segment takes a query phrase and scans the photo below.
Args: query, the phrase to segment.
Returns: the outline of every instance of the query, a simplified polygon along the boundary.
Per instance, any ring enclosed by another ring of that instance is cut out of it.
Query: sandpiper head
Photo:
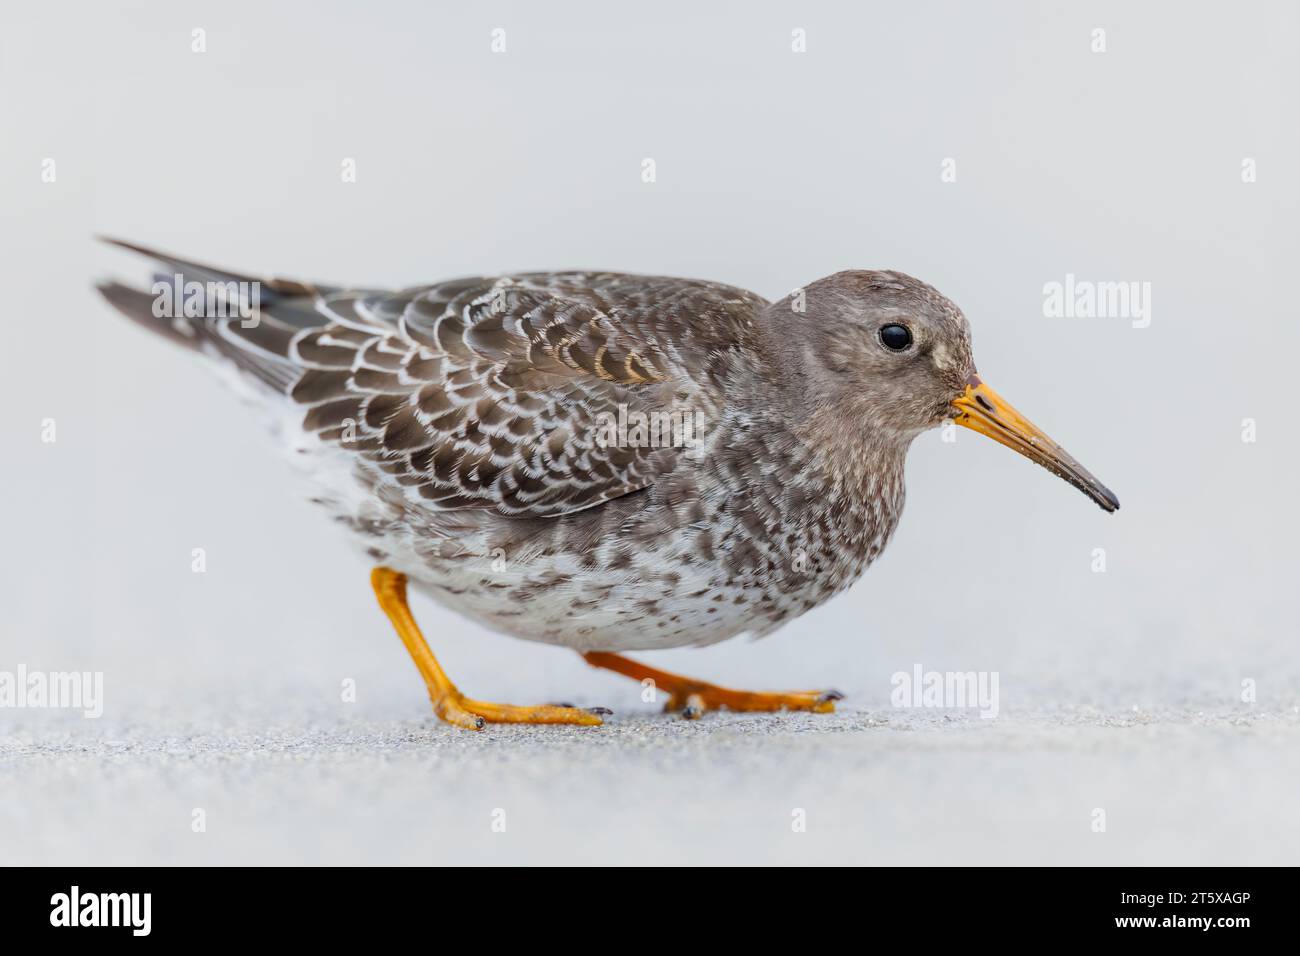
[[[769,313],[779,324],[798,324],[801,334],[784,339],[804,343],[803,365],[811,367],[807,393],[816,400],[832,402],[872,431],[891,433],[906,441],[950,419],[1004,444],[1074,485],[1109,513],[1119,509],[1118,499],[1067,452],[992,390],[977,373],[971,349],[969,324],[959,308],[931,286],[897,271],[844,271],[813,283],[772,306]]]

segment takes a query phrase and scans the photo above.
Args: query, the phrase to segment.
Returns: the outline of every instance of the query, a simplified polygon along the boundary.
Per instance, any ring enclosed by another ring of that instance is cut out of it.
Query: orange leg
[[[753,692],[733,690],[656,669],[615,654],[600,652],[587,652],[582,655],[587,663],[598,668],[608,669],[643,682],[649,681],[655,688],[669,694],[665,710],[680,710],[686,719],[697,719],[705,710],[725,708],[734,711],[767,712],[783,710],[795,710],[825,713],[834,711],[834,702],[844,696],[837,691]]]
[[[548,705],[525,707],[477,701],[464,696],[446,675],[431,651],[411,613],[407,601],[405,575],[384,567],[377,567],[372,571],[371,581],[378,601],[403,642],[425,681],[436,713],[443,720],[466,729],[481,730],[487,722],[502,723],[601,725],[602,721],[599,714],[609,712],[599,708],[587,710],[572,707]]]

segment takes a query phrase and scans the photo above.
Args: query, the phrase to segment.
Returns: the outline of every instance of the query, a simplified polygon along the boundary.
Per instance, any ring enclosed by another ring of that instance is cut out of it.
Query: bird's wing
[[[639,412],[717,413],[717,375],[763,299],[745,291],[707,282],[631,275],[568,272],[462,279],[396,293],[328,293],[317,303],[329,324],[299,329],[289,341],[284,355],[299,372],[287,392],[305,408],[303,426],[324,440],[358,456],[379,478],[439,509],[491,509],[510,516],[552,517],[578,511],[646,487],[677,466],[682,447],[630,447],[602,439],[602,430],[625,409],[625,420]]]

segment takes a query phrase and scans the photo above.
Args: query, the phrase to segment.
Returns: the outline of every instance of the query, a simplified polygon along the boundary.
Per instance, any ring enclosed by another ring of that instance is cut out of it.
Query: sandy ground
[[[355,719],[282,701],[274,728],[259,717],[257,699],[211,706],[209,718],[181,722],[156,713],[132,722],[91,721],[56,712],[9,712],[0,740],[0,849],[6,864],[548,864],[1011,864],[1293,864],[1300,860],[1300,714],[1297,709],[1137,710],[1004,713],[994,720],[914,710],[842,710],[834,715],[712,715],[692,723],[641,706],[616,715],[601,729],[493,727],[479,734],[453,730],[396,705],[384,719]],[[1105,813],[1105,832],[1093,832],[1098,808]]]

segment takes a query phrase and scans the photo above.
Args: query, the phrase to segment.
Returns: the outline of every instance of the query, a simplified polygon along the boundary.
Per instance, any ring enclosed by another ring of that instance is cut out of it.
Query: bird
[[[458,278],[396,290],[352,288],[229,272],[113,238],[105,242],[153,259],[155,281],[148,290],[110,280],[97,285],[107,302],[133,321],[217,365],[244,399],[261,409],[274,436],[312,487],[311,498],[344,526],[370,562],[374,596],[415,663],[438,717],[456,727],[481,731],[488,723],[601,725],[611,711],[563,704],[511,705],[468,697],[444,672],[409,609],[408,585],[494,632],[577,651],[590,665],[624,675],[666,694],[666,708],[692,719],[712,710],[830,712],[842,695],[834,691],[746,692],[659,670],[626,656],[630,652],[712,644],[740,635],[765,636],[849,588],[884,550],[901,519],[906,452],[920,433],[950,422],[987,436],[1056,474],[1110,513],[1119,500],[1075,459],[993,390],[975,370],[969,322],[956,305],[930,285],[895,270],[847,270],[816,280],[776,301],[714,281],[600,271],[527,272]]]

